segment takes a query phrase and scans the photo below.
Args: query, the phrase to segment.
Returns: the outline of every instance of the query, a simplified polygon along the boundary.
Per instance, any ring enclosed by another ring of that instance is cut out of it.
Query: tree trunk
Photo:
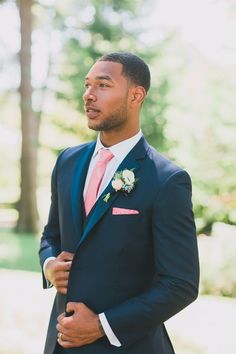
[[[37,186],[37,155],[38,147],[39,125],[39,120],[33,111],[32,106],[31,64],[31,45],[32,23],[32,0],[18,0],[21,28],[21,47],[19,55],[20,61],[21,81],[19,90],[20,94],[21,117],[22,133],[21,162],[21,193],[18,206],[19,216],[16,229],[19,232],[28,232],[26,233],[36,232],[38,228],[38,215],[36,194]]]

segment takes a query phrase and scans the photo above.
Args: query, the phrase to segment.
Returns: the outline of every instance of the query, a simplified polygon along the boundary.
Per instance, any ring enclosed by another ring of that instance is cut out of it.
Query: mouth
[[[91,107],[87,106],[86,108],[85,106],[85,111],[88,118],[93,118],[91,119],[95,118],[99,115],[100,111],[100,110],[94,107]]]

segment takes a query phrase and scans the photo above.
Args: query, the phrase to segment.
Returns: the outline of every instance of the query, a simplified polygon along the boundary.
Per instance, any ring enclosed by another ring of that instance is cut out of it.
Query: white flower
[[[126,197],[134,188],[138,180],[135,176],[132,170],[125,169],[125,170],[116,172],[111,183],[113,189],[114,190],[103,196],[103,200],[107,203],[111,196],[112,195],[117,192],[123,192]]]
[[[133,172],[133,171],[127,169],[122,172],[122,177],[126,185],[133,185],[135,181],[135,176]]]
[[[123,186],[123,183],[121,179],[114,179],[112,182],[112,187],[117,191],[121,190]]]

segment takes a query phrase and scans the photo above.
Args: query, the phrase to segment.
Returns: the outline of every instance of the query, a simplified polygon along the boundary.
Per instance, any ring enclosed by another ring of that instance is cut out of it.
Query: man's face
[[[85,79],[85,86],[86,90],[83,96],[85,113],[88,119],[88,127],[96,131],[113,131],[125,128],[128,117],[128,80],[122,74],[122,64],[114,62],[98,61],[91,68]]]

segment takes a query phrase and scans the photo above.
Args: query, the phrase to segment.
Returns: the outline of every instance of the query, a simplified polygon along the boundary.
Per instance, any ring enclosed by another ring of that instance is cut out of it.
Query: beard
[[[124,125],[128,118],[127,101],[127,99],[124,99],[124,101],[122,105],[117,109],[109,114],[109,116],[104,117],[102,121],[97,121],[99,122],[93,121],[89,121],[88,123],[88,127],[93,130],[96,131],[104,131],[117,130],[121,129],[123,125]]]

